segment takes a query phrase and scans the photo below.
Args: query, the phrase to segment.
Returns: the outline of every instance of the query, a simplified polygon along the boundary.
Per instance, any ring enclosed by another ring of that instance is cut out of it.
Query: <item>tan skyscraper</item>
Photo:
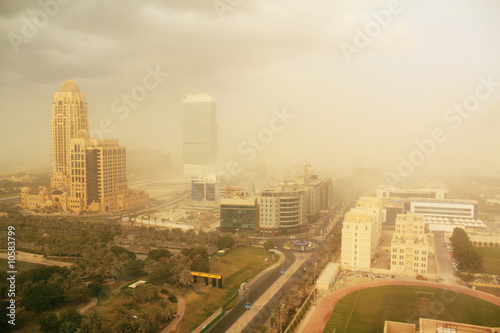
[[[52,151],[53,171],[51,181],[51,187],[55,189],[69,189],[71,185],[70,180],[70,176],[71,156],[70,151],[71,147],[70,142],[72,138],[76,138],[79,131],[82,130],[88,131],[89,126],[88,121],[88,107],[86,103],[85,96],[74,81],[68,80],[62,84],[61,91],[55,93],[52,108]]]
[[[118,140],[102,139],[91,139],[88,130],[88,109],[85,98],[74,81],[68,79],[61,87],[61,91],[55,94],[52,109],[52,139],[53,171],[51,181],[51,191],[41,187],[37,193],[30,193],[29,188],[23,188],[21,194],[22,207],[30,209],[45,208],[67,210],[78,212],[102,212],[133,209],[147,206],[149,202],[149,195],[142,190],[133,190],[128,188],[126,168],[126,147],[118,145]]]

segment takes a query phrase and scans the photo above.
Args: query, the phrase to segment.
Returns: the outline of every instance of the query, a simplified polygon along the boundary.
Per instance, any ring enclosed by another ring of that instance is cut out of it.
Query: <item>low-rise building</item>
[[[413,189],[402,189],[389,185],[382,185],[377,188],[377,197],[382,198],[388,197],[395,198],[425,198],[442,199],[446,199],[448,192],[447,188],[441,187],[424,187]]]
[[[325,268],[320,275],[316,281],[315,287],[319,294],[319,295],[323,295],[333,291],[334,284],[337,277],[340,271],[340,264],[336,263],[330,262]]]
[[[438,199],[426,199],[410,198],[404,202],[405,213],[409,212],[426,216],[444,217],[453,218],[460,218],[477,219],[478,215],[478,204],[476,200]]]
[[[391,261],[390,269],[408,275],[426,274],[428,269],[429,245],[425,228],[425,224],[424,217],[414,214],[398,214],[396,221],[396,228],[391,243]]]
[[[258,207],[256,198],[232,198],[228,199],[220,199],[220,228],[221,232],[229,232],[234,233],[236,232],[250,234],[255,234],[258,218]]]

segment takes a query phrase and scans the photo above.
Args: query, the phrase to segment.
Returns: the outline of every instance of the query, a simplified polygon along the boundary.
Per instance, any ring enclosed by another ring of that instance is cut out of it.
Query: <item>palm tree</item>
[[[151,314],[147,312],[141,311],[138,316],[138,322],[141,329],[145,332],[149,332],[154,328],[156,324],[156,320],[155,319]]]
[[[144,303],[154,297],[157,293],[157,289],[154,285],[144,283],[137,286],[134,290],[134,295],[139,302]]]
[[[273,314],[270,318],[270,323],[271,331],[273,331],[274,327],[277,322],[277,319],[276,314]]]
[[[256,330],[255,328],[255,332],[260,333],[267,333],[268,331],[268,327],[264,324],[260,325]]]
[[[123,321],[127,322],[131,321],[132,317],[130,310],[127,307],[121,306],[114,310],[115,316],[115,320],[118,322]]]
[[[122,320],[120,320],[114,325],[113,329],[113,333],[135,333],[140,331],[140,327],[138,322],[134,322]]]
[[[115,275],[116,280],[119,280],[122,276],[124,272],[124,264],[118,260],[116,260],[112,263],[111,268],[111,273],[114,277]]]
[[[126,303],[127,307],[130,306],[132,298],[133,298],[134,294],[134,290],[130,288],[125,288],[122,293],[126,298]]]
[[[186,288],[192,284],[193,282],[193,278],[190,272],[187,268],[185,268],[179,273],[178,278],[178,283],[181,285],[186,287]]]
[[[169,306],[169,302],[165,299],[162,299],[160,302],[159,309],[155,312],[155,317],[160,323],[164,323],[170,320],[173,316],[172,310],[171,310]]]
[[[83,323],[82,323],[80,332],[83,333],[97,333],[101,331],[102,321],[101,319],[95,311],[91,311],[88,316],[84,319]]]

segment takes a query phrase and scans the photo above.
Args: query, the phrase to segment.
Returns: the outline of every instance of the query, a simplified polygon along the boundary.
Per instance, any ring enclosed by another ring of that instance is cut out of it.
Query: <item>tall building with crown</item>
[[[136,209],[149,205],[149,195],[142,190],[133,190],[128,188],[126,169],[126,148],[119,145],[117,140],[101,139],[92,139],[89,134],[88,109],[84,94],[80,92],[78,85],[73,80],[67,80],[61,87],[61,91],[55,94],[52,109],[52,154],[53,170],[51,180],[51,192],[44,188],[40,188],[34,194],[29,188],[23,188],[21,192],[22,208],[32,209],[53,207],[52,208],[77,212],[101,212]]]

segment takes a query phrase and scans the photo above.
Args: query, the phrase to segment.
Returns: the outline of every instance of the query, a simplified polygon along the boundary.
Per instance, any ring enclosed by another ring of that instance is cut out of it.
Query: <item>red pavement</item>
[[[398,285],[419,286],[423,286],[439,288],[458,292],[479,298],[500,306],[500,298],[480,291],[474,290],[461,286],[453,286],[436,283],[419,281],[395,280],[377,280],[373,281],[365,282],[355,285],[349,286],[326,295],[320,299],[306,326],[307,328],[307,333],[322,333],[332,311],[339,300],[349,294],[358,290],[382,286]]]

